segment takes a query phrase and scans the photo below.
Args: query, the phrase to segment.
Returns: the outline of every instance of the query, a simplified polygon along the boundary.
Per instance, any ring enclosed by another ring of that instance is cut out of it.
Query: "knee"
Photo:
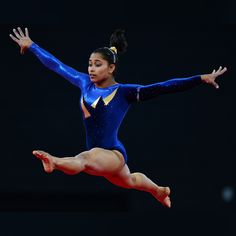
[[[141,187],[141,184],[140,177],[138,173],[134,173],[132,174],[124,181],[126,184],[127,185],[126,188],[132,188],[130,189],[134,188],[135,189],[139,187],[140,185]]]
[[[144,174],[137,172],[132,174],[131,175],[133,185],[137,187],[142,185],[142,175]]]
[[[86,169],[87,168],[88,168],[92,166],[97,152],[97,148],[94,148],[88,151],[85,151],[81,153],[76,156],[77,157],[81,159]]]
[[[84,158],[88,161],[93,161],[97,155],[99,151],[99,148],[94,148],[90,149],[90,150],[83,153],[83,158]]]
[[[76,158],[80,158],[85,160],[89,160],[92,159],[93,155],[94,157],[94,151],[91,151],[94,149],[90,149],[92,150],[82,152],[75,156]]]

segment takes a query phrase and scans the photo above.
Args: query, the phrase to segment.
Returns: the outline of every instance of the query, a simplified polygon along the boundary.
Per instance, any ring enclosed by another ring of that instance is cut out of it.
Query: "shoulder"
[[[142,85],[137,84],[133,84],[127,83],[123,84],[125,83],[121,84],[120,82],[120,85],[121,89],[128,90],[126,91],[130,90],[134,90],[140,87]]]
[[[137,97],[139,89],[142,86],[138,84],[120,84],[120,91],[121,91],[128,102],[132,102],[137,101]]]

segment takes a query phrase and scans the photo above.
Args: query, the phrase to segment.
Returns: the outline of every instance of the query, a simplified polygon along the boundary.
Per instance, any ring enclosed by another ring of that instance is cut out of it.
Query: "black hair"
[[[122,29],[116,29],[112,34],[110,37],[110,41],[109,46],[112,47],[116,47],[117,51],[118,54],[122,54],[126,52],[128,44],[125,37],[125,31]]]
[[[117,29],[110,35],[109,47],[104,47],[98,48],[93,51],[93,53],[99,53],[102,55],[103,59],[107,61],[109,64],[113,64],[117,65],[118,61],[118,55],[125,53],[127,49],[128,44],[125,37],[125,31],[122,29]],[[118,52],[116,52],[110,48],[113,47],[115,47],[117,51]]]

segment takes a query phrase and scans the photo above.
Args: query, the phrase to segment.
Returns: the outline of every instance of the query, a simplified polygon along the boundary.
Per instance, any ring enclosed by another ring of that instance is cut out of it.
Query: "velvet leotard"
[[[147,85],[131,84],[124,84],[118,83],[105,88],[98,88],[90,79],[88,74],[79,72],[76,70],[66,65],[56,58],[51,54],[34,43],[30,46],[29,50],[36,55],[43,64],[48,68],[54,71],[69,81],[76,86],[80,88],[81,92],[80,105],[83,116],[83,119],[86,132],[86,142],[88,150],[95,147],[104,148],[110,150],[117,150],[122,153],[126,162],[127,162],[127,154],[123,145],[118,138],[118,131],[122,121],[132,102],[143,101],[157,97],[158,95],[186,90],[195,86],[201,84],[201,77],[198,75],[185,78],[176,78],[165,81]]]

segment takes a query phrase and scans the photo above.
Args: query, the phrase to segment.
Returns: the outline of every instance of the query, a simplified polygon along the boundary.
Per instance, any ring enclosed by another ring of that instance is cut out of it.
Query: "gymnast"
[[[160,186],[147,177],[145,174],[138,172],[131,173],[128,166],[128,158],[125,148],[118,138],[118,130],[123,119],[131,104],[148,100],[163,94],[179,92],[187,90],[202,84],[208,84],[214,86],[217,90],[219,87],[216,78],[226,72],[227,68],[220,67],[208,74],[195,75],[190,77],[169,79],[165,81],[146,85],[122,83],[117,82],[116,75],[119,55],[125,53],[128,45],[125,36],[124,30],[118,29],[113,32],[110,37],[109,45],[94,50],[90,55],[88,62],[88,73],[82,73],[65,64],[56,58],[50,53],[31,40],[28,29],[22,30],[19,26],[17,29],[13,29],[14,34],[10,34],[11,39],[20,46],[20,53],[23,54],[28,50],[32,53],[49,69],[55,72],[79,88],[81,92],[80,103],[86,135],[86,141],[87,149],[77,155],[68,157],[57,157],[41,150],[33,150],[33,154],[41,161],[45,172],[50,173],[56,170],[64,172],[65,174],[72,175],[84,172],[91,175],[102,176],[112,183],[123,188],[141,190],[149,193],[164,206],[169,208],[171,207],[170,190],[169,186]]]

